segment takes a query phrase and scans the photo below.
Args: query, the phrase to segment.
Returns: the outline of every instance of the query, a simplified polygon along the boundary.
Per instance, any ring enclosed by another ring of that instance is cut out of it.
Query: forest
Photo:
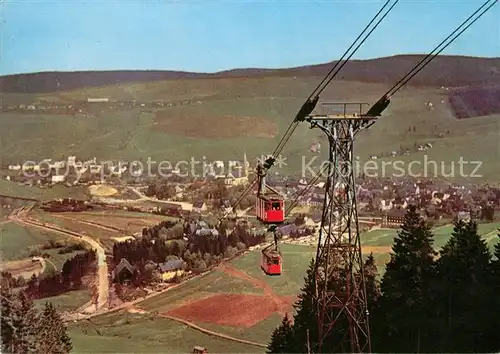
[[[417,213],[414,206],[408,208],[404,221],[393,244],[390,261],[386,265],[386,270],[382,277],[378,275],[373,255],[366,258],[364,266],[365,284],[371,336],[371,351],[382,353],[447,353],[500,352],[500,347],[500,248],[500,233],[492,255],[485,241],[479,236],[476,222],[455,221],[451,238],[438,252],[433,249],[433,236],[430,226]],[[268,353],[287,353],[322,352],[334,353],[351,352],[346,321],[339,321],[324,342],[322,347],[318,348],[318,318],[310,315],[317,312],[318,304],[315,300],[314,262],[312,260],[296,305],[294,318],[284,317],[280,326],[273,332],[268,348]],[[338,310],[332,309],[330,316],[337,316]],[[335,284],[328,284],[328,288],[334,288]]]

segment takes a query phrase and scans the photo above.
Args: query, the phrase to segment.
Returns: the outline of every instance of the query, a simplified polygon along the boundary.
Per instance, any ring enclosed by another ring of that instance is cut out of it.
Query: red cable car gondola
[[[282,257],[275,244],[275,249],[271,249],[272,244],[262,250],[261,261],[261,267],[265,274],[270,275],[281,275],[282,267]]]
[[[262,166],[258,165],[257,169],[258,179],[258,187],[256,205],[256,215],[258,220],[265,224],[271,224],[268,231],[272,231],[274,236],[274,243],[266,247],[262,250],[261,261],[261,269],[268,275],[280,275],[282,270],[282,257],[278,249],[277,243],[278,237],[277,239],[276,225],[283,223],[285,219],[284,202],[283,197],[274,189],[266,185],[265,180],[265,173],[263,170]]]
[[[284,206],[284,202],[281,196],[276,193],[271,194],[262,194],[257,196],[256,205],[256,215],[258,220],[266,224],[279,224],[284,222],[285,217]]]
[[[256,216],[259,221],[266,224],[280,224],[284,222],[285,218],[284,201],[279,192],[266,185],[265,180],[265,174],[263,173],[261,168],[258,168],[258,176],[259,180],[256,204]]]

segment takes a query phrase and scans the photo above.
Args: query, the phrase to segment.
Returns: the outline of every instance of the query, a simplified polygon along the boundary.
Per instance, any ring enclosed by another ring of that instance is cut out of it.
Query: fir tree
[[[40,353],[52,353],[65,354],[70,352],[72,348],[71,341],[67,333],[67,329],[59,315],[51,303],[47,302],[43,311],[40,317],[39,336]]]
[[[32,300],[27,295],[24,291],[20,291],[16,296],[11,291],[11,289],[2,287],[2,352],[9,353],[39,353],[37,342],[38,321],[37,312],[34,307]]]
[[[485,241],[478,235],[477,224],[472,221],[468,223],[459,220],[455,225],[450,239],[441,251],[441,256],[438,262],[438,272],[440,288],[439,297],[437,308],[443,323],[442,328],[446,328],[440,337],[444,339],[442,350],[448,352],[481,352],[487,348],[481,347],[487,330],[484,326],[488,323],[489,311],[484,305],[487,300],[487,286],[489,278],[489,265],[491,257]]]
[[[267,351],[268,354],[275,353],[289,353],[293,348],[293,327],[289,319],[287,313],[283,319],[279,327],[274,330],[271,337],[271,341],[268,346]]]
[[[298,296],[298,300],[294,305],[296,312],[294,317],[293,332],[293,341],[288,349],[288,353],[302,353],[307,352],[307,344],[309,340],[311,352],[316,352],[318,336],[318,320],[316,315],[318,307],[314,297],[316,288],[315,277],[315,263],[312,258],[304,280],[304,285],[301,289],[301,292]]]
[[[20,291],[17,295],[17,305],[15,309],[15,325],[16,329],[15,333],[16,353],[39,353],[37,337],[38,329],[38,314],[34,307],[33,301],[27,295],[24,291]]]
[[[369,313],[372,313],[374,307],[381,295],[380,286],[378,278],[378,271],[373,254],[374,253],[370,253],[364,263],[364,277],[366,292],[367,302],[367,306]]]
[[[491,260],[490,265],[489,279],[487,283],[488,291],[486,298],[486,303],[482,305],[489,314],[488,320],[484,327],[485,327],[485,334],[484,341],[485,347],[484,351],[496,352],[500,352],[500,337],[498,330],[500,327],[500,296],[499,298],[500,290],[500,228],[497,241],[494,247],[494,259]]]
[[[432,325],[432,308],[428,305],[432,298],[432,290],[431,286],[434,274],[434,257],[436,253],[432,248],[433,236],[430,230],[430,226],[423,221],[418,214],[415,206],[409,206],[403,224],[394,241],[390,260],[386,267],[386,271],[383,277],[381,285],[382,295],[378,312],[384,318],[377,323],[384,338],[380,338],[378,351],[405,352],[415,352],[428,351],[433,340]]]
[[[1,351],[3,353],[14,353],[14,334],[15,330],[14,323],[14,297],[11,290],[8,285],[0,287],[1,307],[1,324],[0,322],[2,344]]]
[[[366,259],[364,263],[365,284],[366,294],[367,308],[369,315],[369,323],[371,335],[372,347],[372,351],[376,351],[378,345],[377,341],[378,335],[377,329],[381,327],[377,324],[378,320],[378,312],[377,310],[378,302],[381,296],[380,285],[378,278],[378,271],[373,254],[371,253]]]

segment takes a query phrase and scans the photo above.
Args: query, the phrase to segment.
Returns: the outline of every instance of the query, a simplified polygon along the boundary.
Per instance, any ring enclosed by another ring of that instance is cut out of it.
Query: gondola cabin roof
[[[260,198],[267,201],[276,201],[280,200],[280,201],[284,199],[283,196],[279,195],[280,194],[276,194],[272,193],[274,194],[266,194],[260,195]]]
[[[282,254],[278,251],[274,250],[264,250],[263,253],[268,257],[280,257],[281,255]]]

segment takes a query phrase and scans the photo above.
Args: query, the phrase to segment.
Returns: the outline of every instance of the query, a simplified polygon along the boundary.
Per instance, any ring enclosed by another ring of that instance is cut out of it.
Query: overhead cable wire
[[[264,167],[266,170],[270,168],[274,162],[274,160],[281,152],[293,134],[300,122],[304,121],[305,117],[310,114],[315,107],[319,99],[319,96],[328,85],[337,75],[340,71],[379,25],[385,18],[399,1],[399,0],[394,1],[392,5],[389,8],[370,30],[372,25],[391,2],[393,0],[387,0],[378,12],[374,15],[372,19],[344,53],[340,59],[334,65],[320,83],[316,87],[304,103],[294,119],[285,132],[285,134],[272,154],[269,161]],[[365,34],[369,29],[369,33]]]
[[[340,64],[345,57],[349,52],[356,44],[357,42],[369,28],[371,25],[376,19],[381,12],[389,5],[390,1],[391,0],[387,0],[386,2],[364,29],[353,42],[350,46],[344,53],[342,56],[335,64],[323,79],[316,87],[308,98],[308,99],[312,99],[316,94],[318,90],[323,84],[323,83],[327,81],[329,77]]]
[[[292,122],[288,127],[273,153],[263,163],[263,172],[266,173],[274,164],[275,160],[279,155],[295,131],[299,123],[305,120],[306,116],[312,112],[316,105],[319,99],[319,95],[347,63],[350,59],[373,32],[399,1],[395,0],[389,8],[370,30],[370,28],[380,15],[385,10],[392,0],[387,0],[380,10],[376,13],[368,24],[345,52],[319,84],[313,91],[309,97],[302,106]],[[244,198],[249,191],[254,187],[257,182],[257,178],[250,183],[240,196],[231,206],[231,210],[235,208]],[[226,213],[225,217],[230,214]],[[357,42],[361,39],[360,43]]]
[[[495,1],[488,0],[470,16],[446,38],[430,53],[423,59],[409,72],[392,87],[386,94],[391,95],[395,93],[428,64],[432,60],[451,44],[466,30],[475,22],[489,10],[499,0],[493,0]],[[490,6],[483,10],[473,21],[468,24],[466,23],[469,21],[486,6],[490,3],[491,2]],[[451,39],[447,44],[446,42],[451,38]],[[467,24],[463,29],[462,27]],[[439,47],[444,46],[441,48]]]
[[[334,75],[330,77],[323,87],[315,94],[319,96],[333,79],[348,62],[357,51],[380,24],[387,16],[392,10],[399,1],[400,0],[396,0],[377,22],[373,27],[366,35],[362,40],[355,48],[352,52],[346,59],[343,63],[341,58],[337,63],[341,63],[337,70],[335,71]],[[356,43],[362,35],[370,26],[373,22],[383,10],[391,1],[387,1],[381,9],[374,17],[371,22],[367,25],[362,33],[355,41],[351,47]]]
[[[369,110],[366,114],[368,116],[379,116],[386,109],[390,102],[390,98],[396,93],[416,75],[421,71],[446,48],[450,45],[464,32],[496,4],[498,0],[488,0],[474,12],[447,37],[440,43],[425,57],[418,63],[382,96]]]

